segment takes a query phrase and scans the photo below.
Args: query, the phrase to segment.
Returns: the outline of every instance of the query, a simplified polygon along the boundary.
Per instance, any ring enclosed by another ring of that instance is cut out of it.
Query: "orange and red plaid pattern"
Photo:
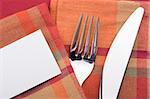
[[[148,1],[135,1],[113,0],[52,0],[51,5],[50,12],[58,28],[60,36],[62,39],[68,52],[69,52],[69,48],[76,24],[80,15],[83,13],[84,15],[95,16],[99,16],[100,20],[100,29],[98,45],[98,51],[94,69],[92,73],[83,85],[83,89],[87,98],[90,99],[98,99],[99,89],[100,83],[100,79],[104,62],[111,44],[116,35],[116,34],[126,20],[129,16],[136,8],[140,6],[144,7],[145,11],[145,12],[136,42],[130,59],[124,80],[122,86],[118,99],[150,99],[150,2]]]
[[[21,38],[26,36],[31,33],[39,29],[41,29],[48,43],[48,44],[54,55],[56,60],[60,67],[62,73],[54,78],[50,80],[49,80],[42,84],[22,94],[15,97],[13,98],[18,99],[23,99],[21,98],[28,99],[67,99],[71,98],[80,99],[85,99],[85,96],[82,89],[79,85],[78,81],[76,79],[70,64],[69,61],[66,51],[62,42],[60,38],[56,27],[53,23],[47,6],[46,4],[43,4],[36,6],[27,10],[22,11],[10,16],[0,20],[0,38],[1,36],[0,43],[0,48],[1,48],[8,45]]]

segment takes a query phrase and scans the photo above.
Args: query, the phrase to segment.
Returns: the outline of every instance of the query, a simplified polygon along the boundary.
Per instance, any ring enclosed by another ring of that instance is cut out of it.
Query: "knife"
[[[119,31],[112,44],[106,58],[104,65],[102,76],[102,80],[101,87],[99,93],[99,97],[101,97],[103,99],[117,99],[121,85],[122,82],[125,74],[126,68],[127,70],[127,65],[131,54],[136,37],[141,23],[144,12],[144,10],[142,7],[138,7],[130,16]]]

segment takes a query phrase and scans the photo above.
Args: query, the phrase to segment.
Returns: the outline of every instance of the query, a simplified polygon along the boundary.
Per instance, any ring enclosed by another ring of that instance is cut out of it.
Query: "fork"
[[[96,58],[97,47],[97,43],[99,28],[99,17],[96,18],[96,20],[94,34],[92,42],[92,44],[90,44],[92,32],[92,28],[94,17],[94,16],[91,17],[87,33],[86,42],[85,41],[85,37],[86,31],[88,20],[88,16],[85,17],[85,21],[83,26],[83,30],[81,34],[80,41],[79,39],[79,35],[82,22],[83,18],[83,15],[81,15],[79,19],[79,22],[77,24],[73,37],[70,48],[70,56],[69,54],[70,61],[76,76],[78,81],[81,86],[82,86],[83,82],[85,81],[92,71],[94,67],[94,63]],[[85,46],[84,44],[85,42]]]

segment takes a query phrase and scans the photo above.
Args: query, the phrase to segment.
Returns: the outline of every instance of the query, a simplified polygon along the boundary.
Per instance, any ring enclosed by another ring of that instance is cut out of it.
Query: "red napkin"
[[[27,9],[42,3],[47,3],[47,5],[49,5],[51,0],[0,0],[0,19],[6,17],[7,16],[23,10]]]

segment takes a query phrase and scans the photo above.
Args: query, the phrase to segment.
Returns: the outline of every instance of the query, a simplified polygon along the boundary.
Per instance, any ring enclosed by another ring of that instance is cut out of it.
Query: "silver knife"
[[[118,95],[121,85],[122,81],[124,77],[128,62],[132,51],[137,34],[139,29],[142,18],[144,13],[144,9],[142,7],[138,7],[130,16],[119,31],[112,44],[106,58],[102,74],[102,80],[99,96],[100,97],[103,99],[117,99]]]

